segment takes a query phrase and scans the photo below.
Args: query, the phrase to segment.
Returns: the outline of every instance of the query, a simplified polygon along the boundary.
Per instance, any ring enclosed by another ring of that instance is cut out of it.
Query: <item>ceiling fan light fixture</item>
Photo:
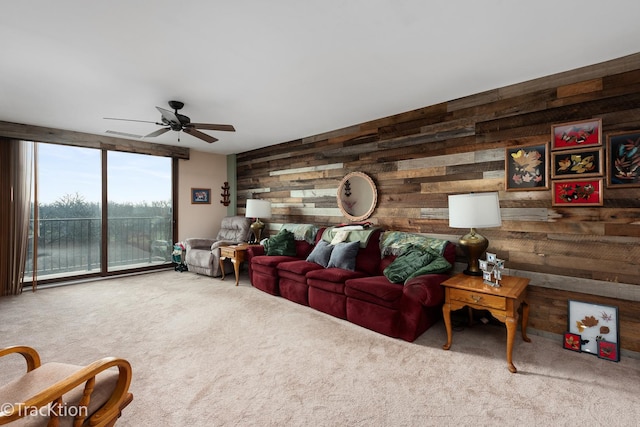
[[[184,102],[172,100],[167,103],[174,111],[167,110],[160,107],[155,107],[161,114],[161,122],[147,122],[167,127],[160,129],[143,137],[155,137],[163,134],[170,130],[178,132],[183,131],[191,135],[208,143],[212,143],[219,140],[214,137],[199,131],[196,129],[202,129],[220,131],[235,131],[233,125],[200,123],[191,123],[191,119],[187,116],[178,113],[178,111],[184,107]],[[140,120],[109,118],[104,119],[143,122]],[[180,137],[178,134],[178,142]]]

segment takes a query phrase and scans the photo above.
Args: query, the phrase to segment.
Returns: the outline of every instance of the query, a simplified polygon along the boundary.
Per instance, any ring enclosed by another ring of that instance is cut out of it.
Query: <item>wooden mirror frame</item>
[[[377,205],[377,189],[375,184],[369,176],[361,172],[350,172],[341,181],[337,191],[337,201],[339,209],[343,215],[353,222],[362,221],[370,217]],[[348,200],[345,200],[351,195],[349,190],[351,186],[346,184],[347,182],[352,183],[354,178],[358,178],[364,180],[366,185],[371,191],[371,202],[365,213],[358,209],[354,214],[348,206]],[[343,199],[345,192],[349,192],[345,199]]]

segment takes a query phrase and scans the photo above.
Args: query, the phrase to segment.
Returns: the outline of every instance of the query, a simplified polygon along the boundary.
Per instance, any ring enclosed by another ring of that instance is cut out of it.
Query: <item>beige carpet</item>
[[[327,426],[546,425],[636,426],[640,417],[640,360],[627,357],[616,363],[562,349],[558,340],[533,335],[531,344],[517,339],[513,356],[520,373],[510,374],[506,368],[504,328],[490,324],[455,330],[450,352],[440,348],[446,340],[442,321],[413,343],[393,339],[252,288],[244,276],[238,288],[230,276],[224,281],[187,273],[167,271],[43,290],[14,297],[0,298],[0,345],[27,344],[40,350],[42,359],[84,364],[106,355],[122,356],[132,362],[134,401],[124,412],[118,426],[256,426],[323,425]],[[24,365],[16,359],[0,361],[0,384]]]

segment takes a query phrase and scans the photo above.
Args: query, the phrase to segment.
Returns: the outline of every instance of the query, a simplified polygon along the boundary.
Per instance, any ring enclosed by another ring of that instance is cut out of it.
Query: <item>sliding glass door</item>
[[[39,143],[37,147],[36,176],[36,203],[32,212],[30,245],[24,282],[32,281],[34,270],[38,281],[54,280],[81,275],[101,275],[117,271],[146,268],[171,263],[172,235],[172,158],[51,144]]]
[[[112,271],[144,266],[150,264],[161,264],[171,262],[172,238],[172,166],[170,158],[111,151],[107,153],[107,176],[108,270]]]
[[[31,279],[35,268],[38,279],[49,279],[91,273],[100,273],[101,266],[101,150],[73,147],[51,144],[37,144],[37,220],[32,211],[31,228],[34,237],[30,246],[25,275],[25,280]],[[34,252],[38,257],[33,261]]]

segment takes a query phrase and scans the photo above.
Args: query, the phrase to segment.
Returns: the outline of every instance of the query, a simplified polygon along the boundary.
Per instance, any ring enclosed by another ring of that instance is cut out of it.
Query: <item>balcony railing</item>
[[[66,218],[64,219],[39,219],[37,273],[40,278],[51,275],[69,275],[101,271],[101,218]],[[108,267],[109,271],[154,264],[171,263],[172,235],[171,219],[162,217],[128,217],[108,219]],[[33,240],[31,238],[25,274],[28,279],[33,276]],[[33,220],[30,226],[34,230]]]

